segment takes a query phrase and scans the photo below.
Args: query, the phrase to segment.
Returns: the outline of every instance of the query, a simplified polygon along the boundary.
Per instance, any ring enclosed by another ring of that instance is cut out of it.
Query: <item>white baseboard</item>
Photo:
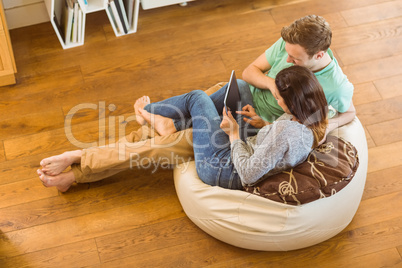
[[[13,29],[27,26],[41,23],[46,22],[50,20],[47,11],[46,7],[43,1],[26,5],[9,8],[5,7],[5,13],[7,21],[8,27],[9,29]]]

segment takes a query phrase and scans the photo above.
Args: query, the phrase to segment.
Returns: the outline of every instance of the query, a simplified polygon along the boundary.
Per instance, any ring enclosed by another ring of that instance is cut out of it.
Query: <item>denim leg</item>
[[[181,106],[183,103],[183,98],[185,98],[188,93],[182,95],[176,96],[157,102],[148,104],[143,109],[153,114],[161,115],[172,119],[174,123],[176,130],[178,131],[186,129],[192,127],[191,117],[189,113],[185,114],[180,110],[185,108]]]
[[[240,178],[234,167],[231,158],[230,141],[228,135],[220,128],[221,120],[221,114],[215,109],[215,105],[211,98],[204,91],[192,91],[195,97],[192,104],[189,104],[193,127],[193,141],[194,153],[196,164],[197,173],[202,181],[207,184],[230,189],[242,189]]]
[[[220,127],[221,117],[216,109],[213,101],[204,91],[196,90],[189,93],[167,99],[154,105],[160,115],[176,119],[187,118],[191,118],[193,130],[193,143],[197,172],[201,180],[210,185],[214,185],[232,189],[241,189],[242,185],[238,175],[231,160],[231,154],[229,137]]]
[[[175,126],[178,131],[186,129],[192,127],[192,121],[191,117],[178,116],[176,106],[178,102],[180,102],[181,97],[187,94],[183,94],[183,95],[170,98],[170,99],[157,102],[146,105],[144,109],[151,113],[161,115],[168,114],[170,115],[165,117],[172,118]],[[240,95],[241,100],[240,107],[244,107],[245,105],[249,104],[254,107],[253,98],[248,83],[241,79],[237,79]],[[245,142],[247,137],[256,135],[259,130],[248,124],[244,120],[244,116],[241,115],[237,116],[234,115],[239,125],[240,135],[241,139]],[[224,100],[228,84],[227,84],[209,96],[212,100],[219,115],[222,115],[224,104]],[[165,113],[167,108],[171,113]]]

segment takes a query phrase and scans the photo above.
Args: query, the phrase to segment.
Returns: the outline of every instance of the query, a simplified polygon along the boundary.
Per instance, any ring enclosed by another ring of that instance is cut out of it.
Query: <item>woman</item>
[[[156,103],[149,104],[144,100],[144,105],[149,111],[148,105],[156,107],[166,107],[158,110],[159,115],[152,114],[144,109],[137,109],[145,120],[153,125],[158,132],[168,134],[177,131],[176,122],[191,118],[193,130],[193,147],[198,175],[205,183],[231,189],[241,189],[244,185],[256,183],[265,174],[271,175],[294,166],[304,161],[312,149],[324,138],[327,124],[327,103],[322,88],[312,72],[306,68],[298,66],[293,66],[279,72],[275,80],[277,90],[274,95],[285,114],[272,124],[264,126],[256,136],[249,137],[246,143],[240,139],[239,128],[238,124],[231,113],[223,110],[223,121],[218,111],[217,106],[205,92],[197,90]],[[37,172],[45,186],[55,186],[62,191],[66,191],[77,179],[74,170],[82,160],[83,150],[63,153],[64,154],[42,160],[43,169]],[[62,174],[62,170],[72,164],[73,170]],[[244,109],[251,110],[247,105]]]

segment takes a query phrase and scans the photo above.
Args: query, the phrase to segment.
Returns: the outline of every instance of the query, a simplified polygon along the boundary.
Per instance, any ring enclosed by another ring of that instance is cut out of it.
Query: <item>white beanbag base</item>
[[[351,222],[358,208],[363,192],[367,173],[368,151],[364,130],[359,120],[355,118],[352,122],[329,134],[341,137],[350,142],[357,148],[360,164],[354,178],[344,189],[332,196],[298,206],[289,205],[277,202],[239,190],[231,190],[205,184],[199,179],[195,167],[195,162],[190,162],[185,170],[186,165],[179,165],[174,170],[174,178],[176,190],[183,209],[189,218],[200,228],[212,236],[222,241],[235,246],[248,249],[268,251],[288,251],[308,247],[324,241],[338,234]]]

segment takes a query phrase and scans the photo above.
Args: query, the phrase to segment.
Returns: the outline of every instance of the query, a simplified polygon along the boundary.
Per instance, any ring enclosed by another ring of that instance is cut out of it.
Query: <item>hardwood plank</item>
[[[100,264],[96,244],[93,238],[89,240],[86,240],[75,243],[47,249],[22,255],[4,259],[0,259],[0,265],[3,267],[55,267],[60,266],[64,267],[84,267]]]
[[[143,202],[94,213],[40,225],[25,229],[9,232],[4,234],[8,240],[15,241],[16,249],[4,249],[8,257],[19,255],[19,252],[28,253],[72,243],[114,233],[117,231],[123,231],[147,224],[160,222],[181,217],[183,217],[183,212],[175,194]]]
[[[39,178],[36,178],[14,183],[4,185],[0,185],[0,208],[17,205],[31,202],[37,200],[53,197],[58,195],[57,189],[53,188],[47,188],[43,186],[40,182]]]
[[[268,265],[270,267],[341,267],[350,263],[355,263],[354,259],[374,253],[371,246],[374,242],[378,251],[386,251],[398,244],[397,239],[401,237],[401,231],[398,225],[401,219],[395,219],[387,222],[396,228],[390,228],[383,223],[367,226],[348,232],[344,232],[324,242],[313,247],[294,251],[288,254],[273,252],[260,252],[255,254],[224,262],[221,266],[218,265],[214,267],[265,267]],[[387,237],[393,240],[390,245],[380,243]],[[389,263],[396,263],[401,262],[394,256]],[[363,244],[356,244],[357,240]]]
[[[326,258],[316,257],[321,252],[317,252],[311,249],[310,252],[303,255],[299,253],[301,251],[293,251],[292,253],[297,256],[292,260],[288,257],[283,258],[279,253],[276,253],[271,256],[264,252],[261,252],[230,260],[207,266],[211,268],[228,267],[276,267],[281,268],[286,266],[295,267],[310,267],[313,265],[318,268],[339,267],[359,267],[363,268],[368,267],[397,267],[401,262],[401,258],[396,249],[394,248],[390,248],[377,253],[368,254],[351,259],[346,258],[342,256],[338,256],[339,258],[335,260]]]
[[[82,149],[105,144],[117,142],[122,137],[129,134],[132,131],[137,130],[139,126],[132,114],[128,115],[122,115],[106,117],[104,122],[101,121],[101,118],[95,121],[87,121],[88,118],[95,118],[99,115],[98,111],[91,109],[90,115],[80,112],[77,117],[73,117],[71,124],[66,121],[63,128],[60,128],[29,135],[9,139],[3,142],[8,160],[41,154],[47,151],[56,151],[60,153],[67,150]],[[109,120],[114,123],[114,129],[110,127]],[[83,120],[79,119],[83,114],[87,117]],[[98,105],[94,103],[90,105]],[[74,115],[71,111],[70,115]]]
[[[311,1],[303,1],[290,5],[286,5],[273,8],[271,12],[273,17],[278,24],[288,23],[294,20],[309,14],[315,14],[319,15],[328,14],[341,11],[359,7],[368,6],[377,3],[384,2],[388,0],[368,0],[363,2],[358,0],[342,0],[334,2],[335,1],[325,1],[313,0]]]
[[[46,54],[51,57],[57,54],[67,55],[86,48],[85,46],[77,47],[72,50],[63,50],[51,24],[47,22],[17,29],[13,29],[10,34],[16,57],[16,65],[22,68],[18,67],[18,74],[19,76],[23,75],[22,70],[28,70],[23,67],[25,59],[32,58],[41,57]],[[85,44],[89,44],[103,42],[105,41],[105,37],[102,28],[104,22],[110,24],[107,17],[106,12],[94,12],[86,15],[85,40]],[[65,63],[71,62],[71,60],[65,60]]]
[[[337,48],[362,44],[373,42],[380,40],[399,37],[401,34],[399,30],[398,30],[402,20],[401,16],[396,18],[391,19],[384,21],[378,21],[370,23],[355,26],[351,27],[343,28],[333,30],[332,47]]]
[[[47,111],[60,111],[60,109],[54,106],[60,99],[55,97],[65,94],[66,90],[71,92],[71,88],[80,85],[83,81],[79,67],[73,67],[73,68],[47,72],[33,77],[22,79],[18,85],[0,91],[0,96],[3,101],[0,102],[0,108],[2,112],[0,115],[0,120],[10,120],[17,114],[26,116],[31,113],[43,113]],[[55,92],[54,88],[60,88],[60,81],[64,81],[64,85],[68,84],[69,88]]]
[[[183,26],[181,31],[174,30],[170,33],[165,31],[161,31],[147,36],[141,36],[147,40],[164,47],[154,49],[136,56],[135,61],[127,57],[126,53],[106,53],[106,57],[113,57],[114,65],[115,68],[105,68],[96,64],[87,67],[83,66],[83,72],[87,80],[96,79],[100,76],[110,75],[118,75],[124,70],[130,70],[130,72],[139,68],[143,71],[148,69],[151,73],[144,78],[155,77],[155,73],[158,73],[157,81],[168,81],[172,73],[178,73],[191,76],[195,79],[208,77],[207,72],[212,73],[223,72],[220,55],[216,53],[220,51],[212,48],[217,47],[221,50],[230,50],[232,45],[237,47],[238,43],[247,40],[243,35],[249,35],[250,30],[249,27],[232,27],[235,19],[241,26],[243,21],[256,23],[255,27],[269,27],[275,25],[269,13],[265,12],[260,13],[246,14],[232,18],[222,18],[205,25],[201,24],[196,27],[192,25],[188,26]],[[207,33],[207,40],[213,40],[213,42],[206,42],[205,49],[198,50],[195,55],[193,50],[190,50],[193,44],[204,40]],[[170,48],[168,40],[173,39],[184,40],[175,45]],[[171,70],[165,76],[165,72],[157,71],[160,69],[166,69],[163,64],[169,64]],[[167,58],[162,49],[167,49],[172,50],[173,56]],[[193,57],[199,58],[200,66],[196,69],[194,69]],[[152,56],[148,54],[151,53],[154,61],[142,61],[141,58]],[[235,32],[240,37],[236,39],[229,39]],[[218,29],[212,32],[210,31],[211,27]],[[175,62],[175,66],[171,66],[170,62]],[[123,48],[118,51],[125,51]],[[117,51],[114,47],[112,51]],[[177,55],[174,51],[178,51]],[[107,69],[108,73],[104,73]]]
[[[352,221],[342,232],[348,232],[357,229],[381,223],[390,220],[396,219],[401,217],[402,212],[394,211],[393,207],[397,204],[400,204],[402,201],[402,194],[397,191],[391,191],[388,194],[380,195],[367,199],[362,200],[354,218]],[[396,202],[388,202],[391,200]]]
[[[402,118],[397,119],[388,121],[384,121],[384,122],[371,125],[368,125],[367,128],[370,133],[370,135],[374,141],[377,146],[379,146],[396,142],[402,141]]]
[[[241,14],[260,10],[256,6],[257,1],[249,2],[238,0],[222,0],[218,1],[196,2],[198,1],[188,2],[188,7],[184,8],[177,5],[168,6],[158,9],[143,10],[142,9],[138,27],[142,30],[137,32],[152,32],[159,29],[165,30],[166,29],[174,29],[182,26],[195,25],[206,25],[209,23],[222,18],[231,18],[233,13],[235,18],[236,17]],[[268,2],[263,3],[264,7],[269,6],[270,7],[290,2],[288,0],[279,0],[274,3]],[[163,16],[154,15],[158,13],[163,12]]]
[[[369,103],[382,100],[382,98],[380,94],[377,89],[372,82],[368,82],[366,83],[354,85],[353,103],[355,106],[357,105]]]
[[[371,148],[376,146],[375,142],[374,141],[371,136],[366,127],[364,127],[365,134],[368,148]]]
[[[273,38],[272,42],[265,45],[251,48],[247,48],[236,51],[228,51],[221,54],[222,59],[226,69],[232,69],[236,71],[236,76],[241,79],[241,75],[244,69],[260,55],[265,52],[266,49],[274,43],[277,39]]]
[[[402,81],[402,75],[396,75],[398,76],[393,76],[382,79],[376,80],[375,79],[374,83],[379,92],[384,99],[390,98],[397,97],[402,95],[402,88],[400,85],[400,81]]]
[[[400,75],[402,71],[402,55],[397,55],[397,56],[374,60],[369,64],[365,63],[361,63],[357,64],[344,66],[343,70],[349,79],[353,84],[357,84],[385,78],[392,76]]]
[[[9,87],[8,90],[4,90],[0,91],[0,95],[2,98],[16,100],[23,100],[32,96],[32,95],[36,95],[41,94],[41,98],[48,98],[52,96],[54,89],[59,87],[61,81],[72,86],[80,85],[83,81],[80,68],[78,65],[69,68],[65,68],[57,70],[51,70],[44,73],[40,73],[33,77],[27,77],[20,80],[19,84],[13,87]],[[6,102],[2,102],[2,105],[8,104]],[[48,93],[51,96],[47,96]]]
[[[344,18],[350,27],[351,26],[368,23],[370,22],[384,20],[392,18],[399,17],[402,13],[402,1],[391,1],[369,6],[342,11],[341,13]]]
[[[33,201],[29,203],[17,205],[0,209],[0,212],[3,217],[0,221],[0,226],[2,231],[7,232],[28,228],[40,225],[44,225],[55,221],[59,221],[116,208],[122,206],[140,203],[156,197],[162,197],[168,195],[174,195],[175,192],[173,184],[172,172],[169,170],[163,170],[156,173],[149,171],[145,171],[138,175],[134,171],[130,170],[115,175],[107,179],[89,184],[79,184],[74,186],[66,193],[53,197],[45,199]],[[43,187],[39,181],[37,184]]]
[[[345,65],[349,65],[359,63],[363,63],[371,61],[374,59],[381,59],[386,57],[390,57],[398,55],[402,53],[402,36],[393,37],[379,40],[371,42],[367,42],[351,46],[337,48],[336,50],[339,57]]]
[[[96,238],[100,258],[103,264],[110,261],[119,260],[123,256],[126,258],[131,256],[146,255],[150,254],[150,252],[167,248],[173,247],[177,245],[186,244],[208,239],[208,235],[192,223],[187,217],[183,217],[158,224],[141,227],[127,231],[114,234],[102,237]]]
[[[368,149],[369,160],[368,161],[368,172],[372,172],[402,165],[402,154],[400,153],[402,149],[402,142],[398,142],[389,144]]]
[[[4,143],[2,139],[0,142],[0,163],[6,161],[5,153],[4,148]]]
[[[322,15],[329,24],[331,28],[332,31],[338,29],[344,28],[348,26],[344,18],[340,12],[331,13],[333,12],[329,13],[327,13]],[[342,65],[341,66],[342,68]]]
[[[242,256],[250,254],[252,251],[233,247],[214,239],[203,239],[201,240],[197,240],[196,243],[191,243],[181,244],[171,247],[167,247],[153,251],[153,254],[141,254],[128,257],[124,257],[113,261],[103,263],[100,267],[202,267],[210,265],[219,261],[228,261],[237,256]],[[160,256],[156,259],[151,256],[154,255]]]
[[[379,196],[402,191],[402,183],[400,179],[400,175],[402,172],[402,166],[399,166],[387,169],[368,173],[365,187],[363,196],[363,200],[364,200]]]
[[[8,161],[0,162],[0,171],[2,175],[0,182],[0,185],[5,185],[5,184],[17,182],[32,178],[37,178],[36,170],[40,167],[39,162],[44,158],[50,155],[55,155],[63,152],[61,151],[55,151],[51,152],[47,152],[43,154],[35,155],[33,156],[23,157],[17,160]]]
[[[360,268],[371,267],[396,267],[402,265],[402,261],[401,257],[395,247],[389,249],[361,256],[351,260],[346,260],[339,264],[343,266],[362,267]]]
[[[37,113],[30,113],[26,115],[22,116],[17,116],[11,117],[1,121],[0,136],[4,139],[8,139],[17,137],[23,135],[41,132],[57,128],[64,127],[64,117],[62,113],[61,108],[53,111],[49,109],[45,112]]]
[[[67,136],[64,128],[61,128],[53,130],[11,139],[4,141],[6,155],[9,160],[31,155],[40,154],[47,151],[64,150],[70,150],[74,148],[87,148],[92,146],[96,146],[99,140],[98,123],[99,122],[95,121],[90,123],[84,123],[70,126],[72,135]]]
[[[397,97],[383,100],[369,103],[365,104],[355,105],[357,116],[361,120],[363,125],[370,125],[379,123],[383,122],[385,118],[389,120],[393,120],[399,118],[402,111],[402,107],[400,104],[402,100],[402,95]]]

